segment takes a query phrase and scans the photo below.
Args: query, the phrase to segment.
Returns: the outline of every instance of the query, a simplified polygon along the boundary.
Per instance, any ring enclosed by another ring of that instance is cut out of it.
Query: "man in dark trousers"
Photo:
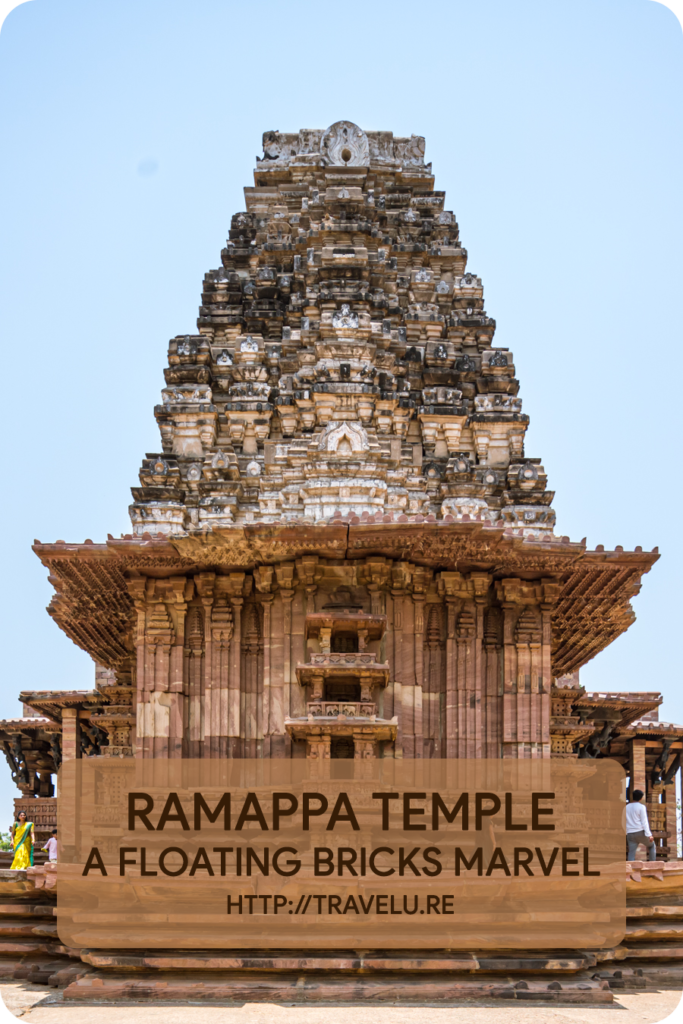
[[[646,809],[643,803],[644,795],[643,791],[636,789],[631,793],[630,802],[626,805],[625,814],[626,835],[628,850],[627,861],[634,861],[636,857],[637,846],[642,843],[648,847],[648,861],[655,861],[657,857],[656,846],[650,828]]]

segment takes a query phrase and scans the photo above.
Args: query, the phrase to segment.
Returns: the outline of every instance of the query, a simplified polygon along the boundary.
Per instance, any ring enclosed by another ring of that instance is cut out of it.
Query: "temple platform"
[[[319,1005],[449,1005],[460,1002],[511,1002],[610,1005],[619,991],[683,990],[683,861],[624,863],[627,876],[627,928],[623,942],[615,948],[587,950],[528,950],[460,951],[368,950],[307,952],[292,950],[171,950],[167,951],[71,949],[60,943],[57,931],[57,866],[41,865],[22,871],[0,870],[0,980],[22,981],[60,991],[64,1001],[110,1004],[143,1000],[158,1003],[266,1003]]]

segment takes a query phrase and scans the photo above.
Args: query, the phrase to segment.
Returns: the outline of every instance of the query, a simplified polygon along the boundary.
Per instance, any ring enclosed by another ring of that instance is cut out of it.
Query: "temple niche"
[[[682,730],[656,722],[659,694],[586,694],[577,671],[633,623],[630,600],[659,554],[587,547],[555,532],[553,497],[540,457],[524,448],[527,425],[512,351],[495,343],[496,323],[484,309],[482,280],[468,269],[457,222],[424,159],[425,139],[367,131],[343,120],[324,131],[267,132],[243,212],[235,213],[219,265],[204,276],[196,333],[171,338],[160,403],[154,409],[160,432],[159,451],[144,455],[130,510],[131,533],[103,543],[35,543],[56,592],[49,610],[56,624],[99,665],[95,689],[80,694],[26,690],[21,696],[30,716],[1,723],[5,753],[25,799],[50,800],[49,773],[68,757],[373,759],[378,758],[619,758],[648,791],[663,858],[671,853],[673,781],[680,762]]]

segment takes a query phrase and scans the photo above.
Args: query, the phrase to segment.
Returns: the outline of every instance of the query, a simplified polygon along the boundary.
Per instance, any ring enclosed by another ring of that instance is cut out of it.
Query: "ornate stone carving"
[[[319,451],[324,452],[342,454],[348,450],[348,454],[366,452],[369,448],[369,443],[366,431],[358,424],[351,422],[333,423],[329,424],[322,433],[318,445]]]
[[[347,121],[339,121],[328,128],[323,134],[321,141],[321,151],[329,163],[333,165],[366,166],[369,162],[369,145],[367,135],[356,125]]]

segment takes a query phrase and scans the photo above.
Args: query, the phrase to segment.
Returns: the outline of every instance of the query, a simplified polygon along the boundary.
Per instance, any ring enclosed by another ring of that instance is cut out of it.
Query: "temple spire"
[[[246,211],[235,214],[220,267],[205,276],[197,335],[172,338],[161,403],[156,409],[163,450],[144,459],[131,512],[135,533],[182,535],[248,522],[300,521],[318,524],[336,515],[426,515],[474,518],[515,528],[535,536],[552,534],[554,515],[541,460],[525,456],[524,437],[529,418],[522,413],[512,352],[493,344],[496,323],[484,312],[482,279],[469,272],[454,213],[444,208],[445,193],[436,191],[423,137],[394,138],[391,132],[367,132],[344,120],[323,131],[266,132],[253,186],[245,189]]]

